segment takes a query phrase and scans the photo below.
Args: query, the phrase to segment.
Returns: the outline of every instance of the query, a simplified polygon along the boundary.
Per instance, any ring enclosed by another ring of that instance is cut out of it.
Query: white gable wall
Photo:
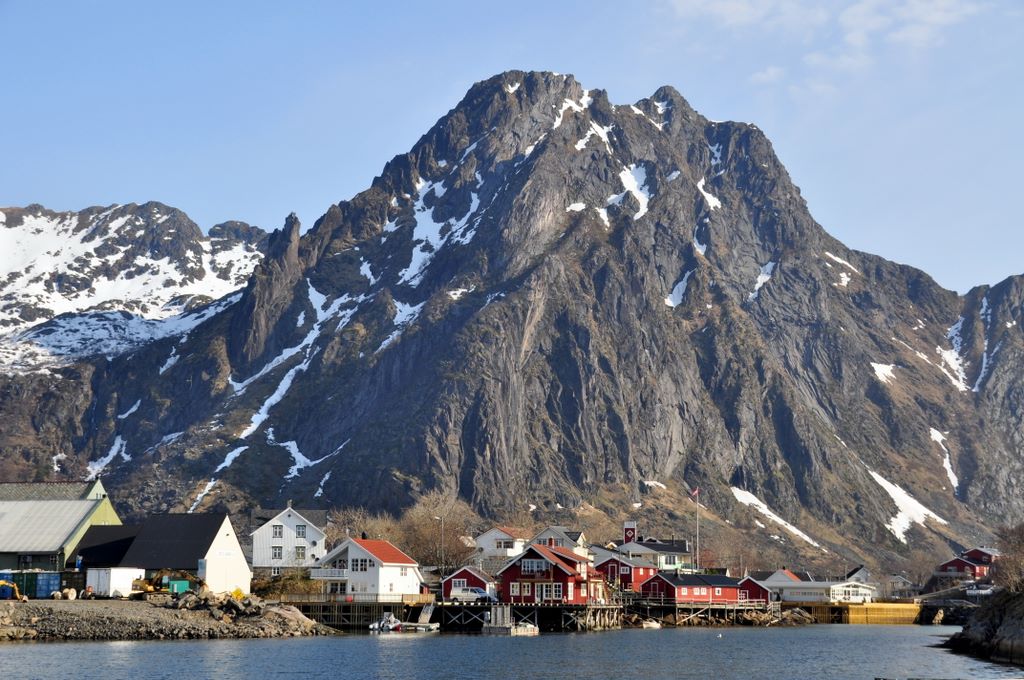
[[[524,539],[516,538],[497,528],[493,528],[478,536],[475,540],[477,548],[481,551],[482,556],[486,558],[509,558],[519,554],[524,550],[526,542]],[[513,548],[499,548],[497,545],[498,541],[513,541]]]
[[[290,567],[310,567],[316,565],[317,559],[326,555],[325,533],[294,510],[289,507],[261,526],[252,533],[253,543],[253,567],[259,568]],[[300,525],[305,525],[306,537],[298,537],[295,528]],[[277,538],[273,537],[274,525],[281,526],[282,537]],[[297,556],[297,546],[305,549],[305,557],[300,560]],[[275,546],[281,548],[281,558],[277,559],[273,558]]]
[[[252,575],[229,518],[225,518],[204,559],[200,561],[198,574],[213,592],[229,592],[237,589],[245,593],[250,593]]]

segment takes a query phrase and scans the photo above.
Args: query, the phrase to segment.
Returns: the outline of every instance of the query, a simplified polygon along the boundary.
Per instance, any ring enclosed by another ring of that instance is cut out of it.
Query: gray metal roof
[[[88,518],[101,501],[94,500],[44,500],[40,501],[0,501],[0,553],[47,553],[59,551],[82,522]]]
[[[41,482],[37,483],[19,482],[0,483],[0,501],[31,501],[54,500],[83,500],[89,498],[100,498],[105,492],[98,480],[94,482]],[[97,487],[94,492],[93,486]]]

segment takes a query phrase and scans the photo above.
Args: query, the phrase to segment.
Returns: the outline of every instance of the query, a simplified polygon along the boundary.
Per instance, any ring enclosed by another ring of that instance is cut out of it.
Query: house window
[[[283,538],[283,525],[272,525],[272,538]]]
[[[722,594],[722,590],[720,587],[716,587],[714,592],[715,596],[721,596]]]
[[[621,575],[625,576],[630,574],[631,570],[632,569],[628,566],[622,566],[620,571]]]
[[[297,560],[305,560],[306,556],[306,546],[296,546],[295,551],[295,556]]]
[[[664,563],[667,565],[674,565],[677,563],[677,559],[675,555],[664,555]]]
[[[684,596],[688,594],[688,588],[686,587],[681,587],[681,595],[685,595]]]
[[[522,596],[531,596],[531,583],[525,582],[521,584],[522,586]]]
[[[401,567],[400,570],[400,576],[405,577],[408,575],[408,568],[406,567]]]
[[[452,579],[452,588],[467,588],[467,579]]]
[[[569,582],[567,592],[568,592],[567,596],[569,600],[573,600],[574,598],[574,584],[573,582]]]
[[[586,598],[587,596],[587,584],[583,583],[585,584],[581,584],[580,589],[580,596]]]
[[[521,572],[525,574],[545,571],[548,563],[542,559],[524,559],[520,561],[520,566]]]
[[[343,594],[345,591],[345,583],[343,582],[333,581],[329,583],[328,590],[329,594]]]
[[[283,556],[283,550],[282,546],[272,546],[272,553],[271,557],[275,560],[280,560]]]
[[[271,570],[271,576],[280,576],[281,574],[281,568],[279,567],[272,567]]]
[[[519,583],[517,582],[510,583],[510,588],[509,592],[510,596],[519,596],[520,592]]]
[[[306,528],[307,528],[305,524],[297,524],[295,527],[295,534],[297,538],[306,538]]]
[[[389,582],[388,587],[388,592],[394,592],[394,584],[393,582]]]
[[[551,585],[552,598],[557,600],[562,598],[562,583],[555,583]]]

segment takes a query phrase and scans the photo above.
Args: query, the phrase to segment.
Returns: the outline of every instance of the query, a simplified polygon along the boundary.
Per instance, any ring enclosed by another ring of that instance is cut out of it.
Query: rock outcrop
[[[964,626],[962,632],[954,634],[945,645],[959,652],[970,654],[994,661],[1024,665],[1024,594],[1004,592],[994,597],[975,612]]]

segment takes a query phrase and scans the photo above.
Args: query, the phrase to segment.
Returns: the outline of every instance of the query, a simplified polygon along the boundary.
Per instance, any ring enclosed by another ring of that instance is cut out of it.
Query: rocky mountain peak
[[[565,75],[512,71],[478,83],[407,152],[390,160],[368,190],[329,208],[305,235],[292,215],[266,242],[266,254],[238,297],[223,298],[200,323],[107,360],[78,363],[57,397],[42,382],[12,386],[46,401],[47,423],[22,456],[45,468],[55,447],[67,452],[59,475],[107,474],[110,488],[132,489],[132,511],[274,504],[291,497],[312,504],[399,509],[433,488],[461,497],[492,517],[528,512],[565,521],[593,506],[677,522],[692,487],[702,488],[700,512],[725,541],[743,533],[767,554],[798,551],[808,559],[895,563],[987,534],[986,517],[1024,517],[1024,506],[1009,491],[1024,478],[1021,450],[1021,283],[1017,278],[958,297],[917,270],[846,248],[817,224],[764,134],[752,124],[709,122],[668,86],[633,104],[616,104]],[[0,414],[21,412],[10,398],[0,402]]]

